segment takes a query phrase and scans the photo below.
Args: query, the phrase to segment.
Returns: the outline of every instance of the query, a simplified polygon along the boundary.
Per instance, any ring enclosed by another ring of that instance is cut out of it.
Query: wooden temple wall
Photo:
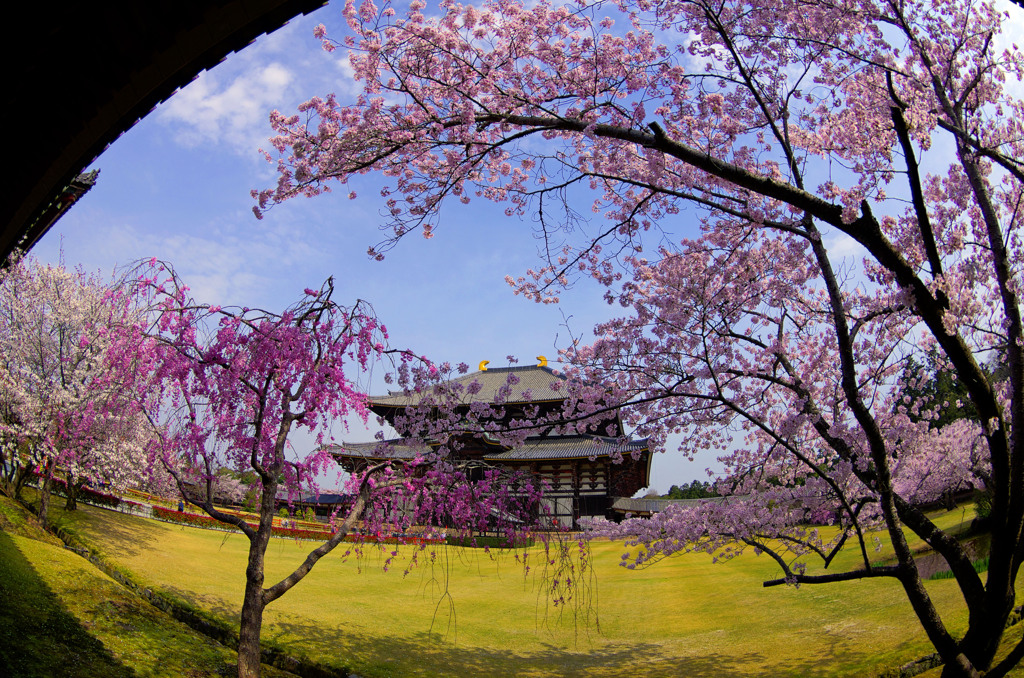
[[[516,470],[532,473],[536,478],[546,482],[541,511],[559,525],[576,527],[578,519],[585,516],[606,516],[612,502],[608,482],[608,469],[604,461],[590,461],[585,459],[560,462],[554,461],[516,465]]]
[[[632,497],[636,492],[644,487],[645,468],[640,460],[635,460],[629,456],[624,456],[621,463],[607,462],[609,475],[609,495],[617,497]]]
[[[611,506],[615,497],[631,497],[642,487],[646,469],[645,460],[636,461],[627,455],[619,464],[604,457],[592,461],[586,458],[558,460],[505,462],[504,466],[512,470],[529,473],[546,484],[540,509],[542,513],[562,527],[577,527],[580,517],[610,517]],[[346,470],[350,471],[366,462],[355,463],[347,461],[342,463]]]

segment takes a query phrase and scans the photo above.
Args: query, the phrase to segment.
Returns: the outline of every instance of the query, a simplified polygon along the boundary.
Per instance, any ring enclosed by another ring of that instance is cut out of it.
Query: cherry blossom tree
[[[0,399],[3,403],[0,437],[6,480],[16,496],[34,472],[41,476],[39,517],[46,522],[51,489],[55,474],[64,476],[69,509],[74,509],[76,492],[84,483],[103,484],[115,492],[125,489],[142,478],[149,428],[133,394],[134,382],[114,382],[103,365],[111,346],[108,334],[110,325],[131,322],[131,310],[107,303],[108,286],[97,277],[27,258],[14,260],[0,275]]]
[[[596,344],[566,351],[585,377],[604,381],[603,389],[580,389],[578,417],[606,407],[623,405],[658,443],[670,432],[684,433],[683,453],[717,450],[729,468],[722,499],[628,527],[654,554],[678,548],[758,549],[777,559],[786,582],[808,584],[873,577],[896,578],[945,664],[945,675],[1003,675],[1024,656],[1024,642],[997,664],[993,660],[1015,600],[1015,582],[1024,554],[1024,425],[1024,341],[1020,307],[1024,105],[1018,97],[1024,61],[1016,47],[1003,47],[1008,16],[983,1],[630,0],[557,4],[491,0],[478,8],[444,0],[433,16],[416,0],[402,17],[388,4],[349,0],[343,9],[348,31],[336,42],[317,28],[327,50],[341,49],[363,91],[353,103],[317,96],[291,115],[271,113],[278,184],[255,194],[257,215],[294,196],[312,196],[371,172],[384,177],[383,212],[390,235],[369,253],[379,257],[406,233],[438,229],[444,204],[482,198],[503,204],[511,218],[531,214],[544,240],[544,261],[511,284],[533,300],[550,301],[579,274],[608,285],[608,299],[629,309],[630,316],[600,326]],[[951,483],[988,488],[992,497],[992,545],[988,573],[977,575],[963,546],[926,516],[920,504]],[[904,367],[933,351],[966,390],[980,421],[933,430],[898,396]],[[936,608],[913,563],[906,527],[947,560],[967,606],[969,629],[957,638]],[[826,566],[841,545],[859,549],[862,568],[844,573],[805,571],[805,554],[819,554]],[[895,548],[895,565],[872,564],[866,530],[882,524]],[[824,543],[807,520],[837,522],[837,541]],[[997,381],[982,366],[996,352],[1007,366]],[[575,208],[586,201],[596,216],[593,222]],[[682,243],[669,230],[689,230]]]
[[[317,491],[316,476],[336,465],[324,444],[332,423],[368,416],[367,400],[357,378],[385,356],[396,356],[409,378],[425,385],[438,369],[411,353],[386,348],[387,332],[364,301],[345,308],[334,301],[334,283],[330,278],[318,289],[306,289],[301,301],[281,313],[196,303],[171,268],[155,260],[137,267],[114,297],[128,305],[146,309],[146,322],[118,328],[109,368],[112,373],[141,372],[152,376],[145,410],[159,439],[150,459],[172,477],[180,496],[217,520],[241,531],[250,542],[240,622],[238,676],[260,675],[260,638],[264,609],[303,579],[318,561],[342,543],[358,525],[363,535],[442,525],[457,529],[506,529],[513,533],[528,527],[536,494],[528,480],[487,475],[479,482],[469,483],[465,471],[446,459],[446,450],[424,446],[423,454],[412,460],[376,463],[351,476],[347,488],[354,498],[346,513],[332,517],[332,536],[311,551],[295,570],[277,583],[265,583],[264,566],[279,497],[295,498],[302,491]],[[225,470],[254,479],[258,525],[251,525],[244,516],[215,505]],[[300,429],[316,440],[310,451],[293,448],[289,439]],[[385,567],[399,552],[389,549]]]

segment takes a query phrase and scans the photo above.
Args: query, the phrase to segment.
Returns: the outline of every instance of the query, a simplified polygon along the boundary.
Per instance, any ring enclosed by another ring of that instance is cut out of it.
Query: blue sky
[[[432,241],[412,235],[378,263],[365,255],[368,246],[381,241],[377,176],[364,177],[336,195],[294,201],[272,209],[261,222],[253,217],[250,189],[269,187],[275,180],[273,169],[257,152],[271,132],[266,117],[273,108],[289,113],[309,97],[334,92],[344,101],[356,91],[339,55],[326,54],[312,34],[316,24],[341,27],[340,6],[328,6],[261,39],[200,76],[122,136],[91,166],[101,170],[97,184],[33,250],[35,257],[55,262],[62,252],[66,264],[105,272],[152,255],[171,262],[200,301],[280,310],[296,300],[305,287],[317,287],[327,276],[335,276],[339,301],[362,299],[371,302],[390,332],[393,346],[410,348],[438,362],[505,365],[508,354],[529,365],[538,354],[554,359],[571,335],[587,339],[594,324],[623,309],[607,307],[596,284],[582,284],[563,296],[560,306],[543,306],[513,295],[503,277],[518,276],[539,261],[530,222],[504,216],[502,208],[480,200],[466,206],[450,204]],[[651,486],[661,492],[694,478],[703,479],[713,457],[690,463],[672,452],[655,457]],[[334,435],[349,440],[371,440],[373,431],[355,430]],[[373,393],[386,389],[377,376],[368,385]],[[344,197],[350,189],[366,197],[352,202]],[[296,439],[297,448],[313,443]]]
[[[449,204],[432,241],[412,235],[380,262],[368,260],[366,248],[382,240],[378,176],[363,176],[335,195],[295,200],[271,210],[261,222],[253,217],[250,189],[270,187],[276,179],[273,169],[257,152],[271,133],[267,118],[272,108],[291,113],[308,98],[334,91],[343,102],[358,92],[339,51],[328,55],[313,36],[313,27],[324,22],[330,35],[344,32],[339,5],[330,5],[261,38],[181,90],[116,141],[92,166],[102,170],[97,184],[32,251],[40,259],[56,262],[62,250],[66,264],[107,272],[141,258],[157,257],[172,262],[200,301],[281,310],[295,300],[305,287],[317,287],[327,276],[335,276],[339,300],[369,300],[390,331],[393,346],[410,348],[436,361],[506,364],[505,355],[516,355],[525,365],[541,354],[553,359],[572,335],[587,340],[594,324],[623,311],[606,305],[596,284],[582,284],[563,296],[559,306],[542,306],[515,296],[503,280],[506,274],[518,276],[539,261],[530,222],[504,216],[502,208],[478,199],[469,205]],[[663,493],[672,485],[706,477],[704,469],[717,464],[711,455],[691,463],[672,451],[655,457],[651,486]],[[998,43],[1009,42],[1023,34],[1024,12],[1003,2],[1014,19]],[[338,439],[370,440],[373,430],[334,431]],[[828,243],[833,253],[858,258],[849,240]],[[386,390],[377,373],[366,386],[373,394]],[[352,189],[362,196],[353,202],[344,197]],[[295,440],[298,449],[312,442]],[[672,237],[692,235],[681,230]]]

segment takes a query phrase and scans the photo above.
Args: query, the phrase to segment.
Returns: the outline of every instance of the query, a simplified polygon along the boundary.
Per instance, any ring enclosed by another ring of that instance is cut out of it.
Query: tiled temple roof
[[[509,386],[509,392],[505,399],[505,403],[525,403],[563,400],[565,396],[563,385],[566,381],[565,377],[546,366],[533,365],[485,369],[451,379],[449,383],[462,385],[464,389],[461,401],[467,404],[471,402],[495,402],[501,387]],[[418,403],[421,397],[415,393],[406,394],[400,390],[386,395],[370,397],[371,406],[398,408],[410,407]],[[481,389],[475,394],[468,393],[468,386],[475,381],[479,383]],[[514,384],[508,384],[509,374],[515,374],[519,381]],[[556,384],[557,388],[552,388],[552,384]]]
[[[537,462],[557,462],[586,465],[587,460],[625,460],[621,472],[610,472],[604,491],[630,495],[647,484],[651,465],[649,441],[591,434],[563,435],[535,435],[516,446],[502,445],[496,437],[472,441],[466,434],[461,441],[466,445],[456,456],[463,461],[481,461],[497,466],[530,467],[541,476],[559,472],[544,468]],[[529,416],[527,404],[536,403],[541,414],[557,409],[567,396],[567,378],[546,366],[543,362],[539,365],[485,369],[458,377],[448,383],[461,386],[461,408],[475,402],[492,403],[499,399],[512,407],[497,415],[507,418]],[[344,467],[349,469],[384,460],[409,461],[437,446],[418,440],[395,439],[384,442],[344,443],[328,447],[327,451]],[[386,395],[370,397],[370,408],[393,425],[404,409],[431,402],[414,393],[392,392]],[[621,429],[617,413],[609,412],[601,427],[595,430]],[[476,381],[473,393],[468,387]],[[509,383],[509,378],[514,375],[514,383]]]
[[[387,448],[381,448],[381,442],[347,443],[327,446],[327,452],[336,457],[341,456],[358,459],[375,460],[391,459],[400,460],[411,460],[424,453],[424,446],[410,444],[400,440],[389,440]]]

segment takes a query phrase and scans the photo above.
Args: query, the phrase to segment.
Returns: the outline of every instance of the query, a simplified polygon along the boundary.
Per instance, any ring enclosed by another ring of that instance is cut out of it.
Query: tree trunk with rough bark
[[[74,481],[73,479],[69,478],[66,484],[66,494],[65,511],[72,511],[77,510],[77,497],[83,485],[82,481]]]
[[[265,606],[262,587],[263,577],[263,554],[255,554],[251,547],[245,593],[241,614],[238,654],[238,678],[258,678],[261,674],[261,652],[260,641],[263,613]]]
[[[23,491],[31,476],[29,468],[22,464],[17,470],[14,482],[14,497],[16,501],[23,502]]]
[[[52,460],[48,460],[45,464],[44,469],[43,482],[40,487],[39,504],[38,516],[43,526],[48,526],[48,512],[52,490],[53,470],[54,465]]]
[[[277,483],[270,482],[263,486],[260,501],[260,524],[255,533],[251,535],[248,562],[246,573],[246,585],[241,614],[238,655],[238,678],[258,678],[261,674],[261,650],[260,641],[263,613],[267,603],[267,596],[263,588],[265,556],[272,530]]]

